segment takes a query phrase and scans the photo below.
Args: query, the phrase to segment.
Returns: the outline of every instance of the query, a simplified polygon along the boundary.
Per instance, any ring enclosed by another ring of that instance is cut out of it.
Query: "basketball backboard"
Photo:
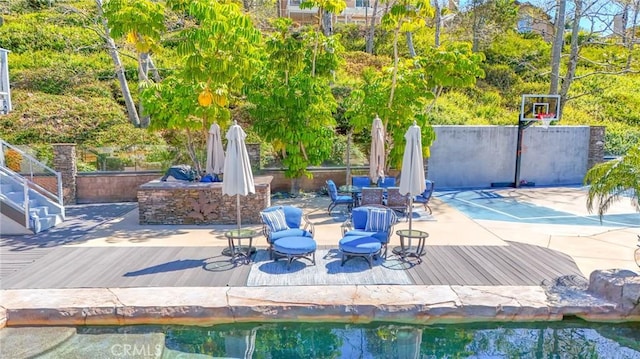
[[[524,94],[522,98],[520,117],[520,122],[536,121],[540,121],[543,117],[549,121],[556,121],[559,119],[560,107],[560,95],[538,94]]]

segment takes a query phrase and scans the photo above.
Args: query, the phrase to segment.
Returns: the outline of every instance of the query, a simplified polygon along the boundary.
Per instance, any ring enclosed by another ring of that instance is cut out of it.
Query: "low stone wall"
[[[222,183],[209,183],[153,180],[138,187],[137,196],[139,211],[139,224],[237,224],[237,196],[222,195]],[[246,224],[260,224],[260,210],[270,206],[271,189],[270,184],[272,180],[272,176],[256,176],[254,180],[256,193],[240,197],[241,221]]]
[[[161,171],[151,171],[149,172],[104,172],[78,173],[76,180],[76,202],[82,204],[91,203],[137,202],[138,191],[138,187],[143,184],[162,177]]]

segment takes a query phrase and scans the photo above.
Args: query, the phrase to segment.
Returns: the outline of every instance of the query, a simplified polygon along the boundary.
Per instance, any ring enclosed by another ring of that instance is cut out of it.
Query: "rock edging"
[[[566,316],[574,316],[593,321],[639,321],[640,316],[637,312],[624,310],[616,303],[583,291],[579,296],[557,295],[540,286],[466,286],[360,285],[359,286],[245,287],[132,288],[29,289],[0,291],[0,302],[6,310],[4,322],[6,326],[175,324],[188,325],[211,325],[224,323],[280,321],[335,322],[365,323],[375,321],[421,324],[491,321],[557,321]]]

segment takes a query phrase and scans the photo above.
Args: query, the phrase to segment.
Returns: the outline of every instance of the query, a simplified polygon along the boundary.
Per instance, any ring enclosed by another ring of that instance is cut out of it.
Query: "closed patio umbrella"
[[[223,173],[224,167],[225,156],[221,138],[220,127],[217,123],[213,123],[210,127],[208,134],[207,143],[207,150],[206,173],[216,176]]]
[[[226,157],[224,163],[224,176],[222,186],[222,193],[231,196],[236,195],[237,201],[237,220],[238,232],[240,232],[241,226],[241,218],[240,195],[245,196],[251,193],[255,193],[255,186],[249,158],[245,143],[246,134],[235,120],[234,123],[229,129],[226,135],[227,140]]]
[[[385,146],[384,141],[385,135],[384,130],[384,126],[380,118],[376,115],[373,121],[371,133],[370,166],[369,176],[372,182],[376,183],[380,178],[384,179],[385,155]]]
[[[412,217],[413,197],[422,193],[425,189],[425,180],[421,138],[421,129],[414,123],[408,130],[405,135],[406,143],[403,158],[400,183],[399,188],[400,194],[405,195],[409,197],[409,230],[412,231]]]

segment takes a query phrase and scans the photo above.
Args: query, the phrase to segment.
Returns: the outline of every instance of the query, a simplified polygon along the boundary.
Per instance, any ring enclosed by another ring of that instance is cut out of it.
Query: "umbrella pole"
[[[236,205],[237,209],[237,219],[238,231],[238,235],[240,235],[241,223],[241,217],[240,200],[240,196],[238,193],[236,196],[237,201]]]

